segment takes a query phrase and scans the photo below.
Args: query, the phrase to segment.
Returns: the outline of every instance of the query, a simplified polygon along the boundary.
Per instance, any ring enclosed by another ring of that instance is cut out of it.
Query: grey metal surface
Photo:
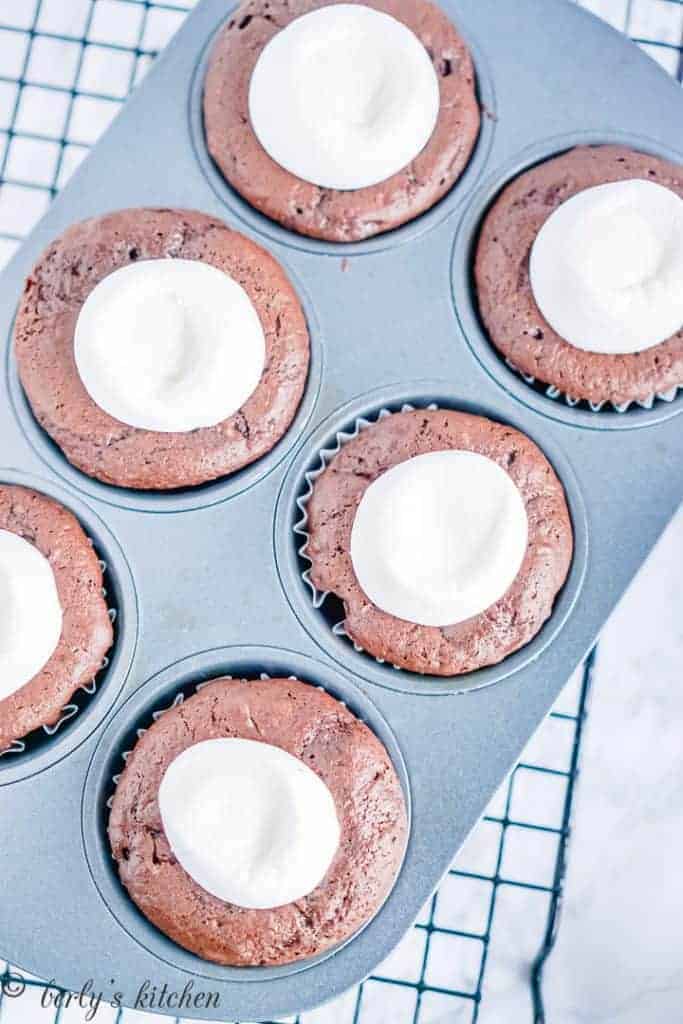
[[[292,1013],[330,998],[365,976],[397,942],[441,877],[460,844],[683,497],[680,398],[652,410],[613,414],[564,409],[536,393],[489,353],[472,309],[465,260],[484,205],[510,174],[586,134],[593,141],[611,141],[620,132],[642,148],[683,160],[672,148],[683,125],[681,91],[663,72],[614,31],[563,0],[446,0],[443,4],[472,44],[487,115],[472,169],[445,200],[414,224],[367,243],[342,247],[303,240],[262,219],[219,181],[202,154],[198,104],[201,62],[208,40],[227,14],[224,0],[205,0],[188,20],[143,85],[1,277],[0,312],[5,346],[24,277],[44,244],[76,219],[128,205],[190,206],[217,214],[266,242],[302,289],[313,338],[314,364],[304,407],[294,428],[274,453],[229,480],[178,495],[141,495],[98,484],[71,468],[30,417],[8,351],[0,412],[0,478],[41,486],[71,505],[113,557],[123,650],[101,681],[97,699],[36,752],[0,759],[0,812],[7,823],[0,845],[0,868],[5,883],[0,915],[5,954],[28,969],[78,990],[83,982],[83,962],[105,994],[120,991],[129,1004],[146,978],[179,992],[190,978],[198,989],[221,993],[214,1018],[262,1019]],[[125,739],[146,723],[162,696],[233,666],[235,671],[290,670],[342,694],[404,761],[413,811],[409,847],[394,890],[372,923],[330,958],[269,973],[221,969],[197,959],[168,942],[137,913],[116,881],[103,839],[104,804],[110,791],[109,770]],[[319,443],[364,410],[432,399],[482,411],[527,431],[548,453],[567,487],[579,543],[568,594],[530,661],[524,656],[479,679],[494,684],[459,694],[467,679],[430,685],[327,642],[319,622],[310,621],[297,588],[293,501],[302,469],[315,458]]]

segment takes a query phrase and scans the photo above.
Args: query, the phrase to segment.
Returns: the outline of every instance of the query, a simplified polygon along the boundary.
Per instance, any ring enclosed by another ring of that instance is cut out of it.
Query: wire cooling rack
[[[543,1024],[542,970],[557,930],[582,734],[594,662],[593,655],[570,682],[456,858],[444,882],[395,951],[366,982],[325,1007],[288,1020],[298,1024],[476,1024]],[[193,0],[0,0],[0,267],[9,258],[105,128],[193,5]],[[94,1014],[91,993],[70,1002],[62,990],[7,964],[0,973],[0,1024],[72,1024],[93,1019],[99,1024],[153,1024],[161,1019],[144,1006],[136,1011],[114,1009],[102,1003]],[[627,33],[680,82],[683,77],[683,0],[585,0],[583,5]]]

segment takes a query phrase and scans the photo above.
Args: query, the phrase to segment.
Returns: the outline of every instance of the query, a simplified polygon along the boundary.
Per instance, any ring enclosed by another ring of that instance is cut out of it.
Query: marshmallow
[[[571,197],[552,213],[541,228],[530,253],[530,281],[535,300],[546,321],[570,345],[586,351],[605,354],[627,354],[646,350],[668,339],[683,327],[683,200],[671,190],[652,181],[633,179],[588,188]]]
[[[344,3],[321,7],[295,19],[271,39],[260,54],[252,73],[249,91],[249,113],[254,133],[271,158],[295,176],[324,188],[346,190],[360,189],[385,181],[416,158],[432,135],[439,112],[439,83],[425,46],[409,28],[389,15],[362,5]]]
[[[258,386],[265,362],[265,338],[257,312],[243,288],[225,272],[202,261],[170,258],[134,262],[107,275],[90,293],[80,311],[75,328],[74,351],[76,365],[83,384],[95,403],[116,419],[137,428],[172,433],[213,426],[236,413]]]
[[[425,626],[446,626],[462,622],[486,610],[508,591],[520,568],[527,548],[528,524],[523,498],[510,476],[495,461],[472,451],[448,450],[418,455],[390,468],[370,484],[360,501],[352,527],[350,549],[353,568],[361,588],[374,605],[393,616]]]
[[[12,695],[42,670],[56,649],[62,633],[62,612],[53,571],[48,559],[32,544],[12,532],[0,529],[0,700]]]
[[[202,888],[220,899],[244,908],[263,909],[277,907],[302,898],[316,888],[325,876],[339,845],[340,830],[334,800],[324,781],[302,761],[277,746],[262,742],[239,738],[221,738],[202,741],[187,748],[170,763],[162,779],[158,799],[163,826],[171,848],[183,868]]]

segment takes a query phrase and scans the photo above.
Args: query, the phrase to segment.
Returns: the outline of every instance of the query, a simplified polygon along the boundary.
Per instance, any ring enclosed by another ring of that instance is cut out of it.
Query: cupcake
[[[372,732],[342,704],[317,687],[289,678],[242,680],[219,678],[201,686],[196,694],[157,717],[127,757],[112,800],[108,830],[111,847],[123,883],[142,913],[172,940],[206,960],[236,966],[279,965],[314,956],[347,939],[375,913],[389,891],[401,863],[407,832],[407,815],[401,787],[386,750]]]
[[[551,397],[566,396],[572,405],[583,399],[596,410],[609,402],[621,411],[634,402],[649,406],[655,397],[671,399],[683,382],[683,166],[620,146],[605,145],[577,148],[526,171],[505,188],[485,218],[476,252],[475,275],[479,309],[491,341],[510,364],[528,378],[548,384]]]
[[[263,214],[301,234],[337,242],[358,241],[399,226],[428,209],[448,191],[464,170],[478,135],[480,120],[472,61],[465,43],[443,12],[427,0],[373,0],[369,3],[326,3],[319,0],[248,0],[232,14],[213,47],[204,88],[204,125],[209,153],[230,185]]]
[[[300,404],[309,366],[309,340],[304,314],[294,290],[278,262],[263,249],[214,218],[196,212],[162,209],[133,209],[113,213],[72,226],[44,252],[26,282],[14,328],[14,349],[21,382],[37,420],[74,466],[90,476],[123,487],[159,490],[197,485],[232,473],[262,457],[284,436]]]
[[[49,727],[59,722],[65,706],[78,689],[93,682],[113,641],[112,623],[103,595],[102,569],[91,543],[74,516],[58,503],[38,492],[19,486],[0,484],[0,605],[3,611],[0,626],[0,752],[42,726]]]
[[[344,604],[344,632],[361,650],[400,669],[441,676],[453,676],[494,664],[531,641],[552,612],[554,601],[568,574],[573,550],[573,534],[563,488],[548,461],[533,442],[516,430],[481,417],[450,410],[405,411],[383,417],[344,444],[315,481],[305,509],[307,541],[302,552],[311,563],[310,580],[319,593],[336,595]]]

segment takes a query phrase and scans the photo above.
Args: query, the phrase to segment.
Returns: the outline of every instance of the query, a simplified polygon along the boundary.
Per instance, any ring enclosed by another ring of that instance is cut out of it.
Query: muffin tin
[[[560,404],[517,376],[490,348],[478,319],[471,284],[470,257],[484,211],[506,181],[524,169],[579,142],[621,142],[682,162],[674,147],[682,110],[680,90],[660,69],[613,30],[565,0],[442,0],[473,50],[484,117],[472,163],[448,196],[418,220],[364,243],[336,245],[298,237],[255,213],[225,185],[205,153],[201,128],[201,81],[210,39],[229,13],[224,0],[203,0],[100,143],[3,274],[0,305],[6,349],[5,401],[0,402],[0,480],[36,487],[61,501],[78,515],[108,567],[108,584],[117,613],[117,642],[95,692],[55,735],[0,759],[0,811],[6,824],[0,862],[5,885],[0,913],[0,953],[26,969],[78,991],[89,977],[107,999],[118,993],[131,1006],[144,982],[179,993],[192,980],[195,992],[218,993],[217,1007],[182,1007],[183,1017],[258,1020],[294,1013],[331,998],[367,975],[398,941],[438,883],[458,848],[683,497],[682,395],[623,413]],[[276,969],[226,969],[204,962],[168,941],[135,910],[118,881],[105,838],[106,806],[121,756],[154,713],[211,675],[295,674],[341,697],[383,739],[399,772],[411,809],[410,843],[394,889],[371,923],[332,955]],[[281,260],[303,300],[312,338],[312,364],[306,392],[296,423],[272,453],[230,478],[188,491],[149,495],[106,486],[74,470],[35,423],[21,391],[9,346],[13,316],[25,276],[45,244],[74,221],[117,208],[140,205],[190,207],[212,213],[259,239]],[[531,645],[491,669],[452,679],[429,679],[379,664],[332,630],[334,614],[315,604],[300,556],[300,500],[324,451],[384,411],[433,403],[489,415],[527,432],[548,456],[566,487],[576,539],[573,567],[550,620]]]

